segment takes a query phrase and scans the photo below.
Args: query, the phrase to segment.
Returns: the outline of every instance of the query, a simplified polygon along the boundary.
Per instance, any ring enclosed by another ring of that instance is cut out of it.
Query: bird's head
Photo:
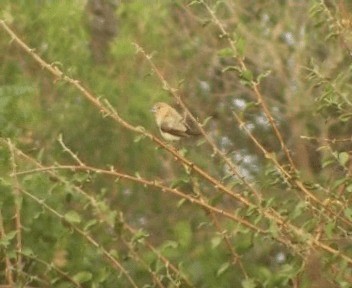
[[[151,110],[151,112],[156,113],[161,110],[168,107],[168,105],[166,103],[158,102],[154,104]]]

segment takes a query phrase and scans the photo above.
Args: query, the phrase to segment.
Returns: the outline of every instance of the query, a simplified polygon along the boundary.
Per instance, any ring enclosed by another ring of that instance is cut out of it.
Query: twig
[[[320,141],[332,143],[333,144],[343,142],[352,142],[352,137],[340,139],[332,138],[334,139],[326,138],[321,139],[317,137],[307,136],[302,135],[301,138],[302,139],[308,140],[311,141],[315,141],[322,142]]]
[[[109,175],[115,177],[119,179],[125,179],[145,185],[155,187],[159,189],[164,192],[169,192],[187,200],[192,203],[200,206],[208,210],[230,219],[243,225],[249,228],[258,233],[267,234],[268,232],[254,225],[248,221],[236,215],[219,208],[210,205],[198,199],[184,193],[177,189],[167,187],[156,181],[152,180],[148,180],[130,175],[118,172],[114,169],[108,170],[101,169],[89,166],[59,165],[61,166],[53,166],[41,168],[18,172],[16,176],[28,174],[44,172],[50,170],[64,170],[77,171],[81,170],[86,171],[90,171],[98,174],[102,174]]]
[[[239,170],[227,156],[224,152],[219,149],[215,143],[211,138],[206,132],[203,127],[196,118],[190,111],[180,96],[177,92],[177,89],[171,87],[153,61],[151,55],[148,55],[142,47],[138,44],[134,43],[137,49],[137,51],[141,53],[148,62],[154,72],[155,72],[163,86],[176,100],[177,102],[182,108],[190,118],[196,125],[202,135],[213,150],[214,153],[220,156],[229,168],[233,174],[237,176],[249,189],[256,197],[259,204],[262,200],[262,197],[259,191],[258,191],[247,181],[245,179],[241,174]]]
[[[111,109],[107,106],[103,105],[99,99],[95,97],[77,81],[67,76],[56,67],[47,63],[21,40],[17,36],[4,22],[0,20],[0,25],[12,38],[16,43],[44,68],[46,69],[57,78],[68,82],[81,92],[89,101],[101,111],[104,115],[112,118],[122,126],[129,130],[146,136],[159,146],[171,153],[177,160],[186,165],[211,184],[215,188],[223,193],[240,202],[246,207],[253,209],[270,221],[274,221],[279,227],[284,227],[295,235],[308,238],[307,244],[318,247],[336,256],[339,256],[352,264],[352,259],[348,256],[324,244],[313,238],[310,234],[290,223],[279,214],[271,209],[266,209],[259,207],[243,196],[238,192],[235,193],[210,175],[205,171],[183,156],[177,151],[150,133],[139,127],[134,126],[122,119],[116,111]],[[198,199],[198,204],[222,215],[225,215],[235,221],[247,226],[251,227],[256,230],[262,231],[263,230],[241,218],[217,208],[200,203]],[[293,163],[290,159],[290,155],[286,146],[283,147],[293,169]],[[169,191],[182,197],[187,197],[175,189]],[[283,241],[286,245],[290,245],[289,238]],[[190,197],[191,203],[197,203],[196,199]],[[282,145],[284,145],[280,134],[278,136]],[[278,135],[280,132],[274,128],[275,131]],[[160,185],[156,184],[154,185],[162,189]],[[299,189],[306,189],[302,185]],[[282,240],[284,238],[277,238],[278,241]],[[274,122],[271,123],[276,127]],[[153,185],[154,181],[149,184]],[[131,180],[133,178],[125,178]],[[262,104],[264,102],[258,101]],[[229,38],[230,42],[233,41]],[[258,89],[259,96],[261,97]]]
[[[11,141],[8,139],[7,143],[8,145],[11,157],[10,158],[12,169],[12,173],[11,178],[12,176],[13,190],[12,188],[14,198],[15,208],[15,213],[16,237],[17,241],[16,248],[18,252],[17,257],[17,261],[16,265],[17,275],[20,275],[20,271],[21,271],[23,267],[22,264],[22,254],[21,256],[22,248],[22,231],[21,216],[22,198],[20,187],[17,177],[16,172],[17,172],[17,168],[15,156],[14,147]]]
[[[58,274],[63,278],[67,279],[70,282],[76,287],[82,288],[82,286],[76,280],[71,277],[65,272],[54,265],[52,263],[50,264],[43,260],[38,258],[38,257],[31,256],[27,254],[23,254],[22,252],[22,256],[23,256],[41,264],[45,266],[47,269],[55,271]],[[1,288],[1,285],[0,287]]]
[[[129,274],[129,273],[115,258],[91,236],[87,234],[87,233],[71,223],[65,220],[65,216],[61,214],[47,204],[46,204],[44,200],[38,198],[24,189],[21,189],[22,193],[30,198],[34,201],[39,205],[43,207],[61,220],[68,224],[76,233],[80,235],[90,243],[91,245],[100,250],[107,260],[111,261],[110,262],[116,270],[122,272],[131,285],[131,287],[138,288],[138,287],[133,279]]]
[[[74,153],[67,147],[63,141],[62,133],[61,135],[60,133],[58,140],[64,151],[68,153],[79,165],[84,166],[84,164],[75,153]]]
[[[288,172],[280,164],[275,157],[268,152],[257,140],[251,132],[247,129],[245,124],[238,115],[234,111],[234,117],[238,122],[240,126],[246,133],[260,150],[264,154],[265,158],[271,160],[278,169],[283,176],[285,180],[288,180],[301,190],[306,196],[310,200],[314,203],[319,205],[319,208],[328,211],[330,215],[334,215],[334,216],[342,221],[342,222],[352,228],[352,222],[338,214],[333,211],[313,194],[307,189],[301,181],[294,177]],[[315,206],[312,204],[311,208]]]
[[[232,258],[231,264],[234,265],[238,263],[239,267],[245,278],[248,278],[248,275],[245,269],[240,256],[238,255],[234,249],[227,231],[222,228],[216,214],[212,211],[207,211],[216,229],[220,235],[221,235],[222,239],[225,243],[226,248],[229,250]],[[198,183],[197,179],[196,179],[192,177],[193,183],[193,189],[196,195],[199,195],[199,199],[204,203],[208,203],[209,202],[207,198],[201,190]]]
[[[90,201],[92,207],[98,212],[99,219],[102,223],[106,223],[111,229],[111,223],[107,222],[105,217],[101,214],[105,213],[101,209],[101,207],[98,202],[95,198],[91,196],[80,188],[67,181],[62,177],[55,172],[58,170],[45,170],[45,172],[54,177],[64,184],[69,185],[76,191],[84,197]],[[155,248],[145,239],[144,244],[164,263],[166,268],[170,268],[176,275],[179,275],[184,282],[188,287],[194,287],[194,285],[166,258]],[[25,154],[20,150],[14,146],[14,148],[17,154],[29,162],[33,164],[39,168],[44,170],[47,167],[45,167],[37,161],[29,156]],[[130,233],[135,235],[138,232],[124,221],[123,220],[123,225]]]
[[[42,67],[46,69],[57,78],[65,81],[69,83],[79,90],[82,94],[86,98],[104,114],[104,116],[108,116],[125,128],[129,130],[143,135],[150,139],[158,145],[172,154],[174,158],[192,169],[215,187],[232,198],[241,202],[247,206],[252,204],[247,199],[242,196],[239,192],[235,193],[229,189],[205,171],[183,156],[174,148],[140,127],[141,126],[134,126],[129,123],[120,117],[118,113],[111,106],[107,106],[102,103],[99,98],[94,97],[92,94],[77,81],[67,76],[58,68],[47,63],[37,54],[31,49],[20,39],[17,36],[6,24],[3,20],[0,20],[0,25],[13,39],[19,46],[36,60]]]
[[[283,137],[275,122],[275,121],[268,107],[264,98],[259,89],[259,84],[253,80],[250,80],[251,87],[256,97],[258,102],[261,106],[263,110],[265,115],[273,129],[276,136],[293,170],[295,171],[296,169],[294,162],[287,147],[284,142]],[[219,29],[222,34],[222,37],[226,39],[234,53],[234,55],[238,55],[238,52],[235,43],[230,36],[230,35],[226,30],[224,26],[218,18],[216,14],[204,0],[198,0],[206,9],[215,24]],[[240,66],[241,70],[246,71],[248,70],[243,58],[239,56],[234,56]]]
[[[175,274],[180,276],[183,281],[184,279],[184,281],[188,288],[189,287],[195,287],[175,266],[165,257],[155,248],[145,239],[144,238],[143,244],[151,250],[164,264],[166,269],[170,268]],[[123,225],[131,234],[136,235],[137,231],[125,222],[123,222]]]
[[[47,167],[43,169],[35,169],[28,171],[17,173],[20,174],[25,174],[39,172],[53,169],[76,170],[88,170],[100,174],[104,174],[116,177],[120,179],[125,179],[140,183],[147,186],[153,186],[158,188],[165,192],[169,192],[207,209],[241,224],[260,234],[270,234],[269,231],[261,229],[248,221],[234,214],[212,206],[206,203],[204,203],[200,200],[185,194],[178,190],[164,186],[161,184],[155,181],[146,180],[142,178],[120,173],[114,170],[103,170],[98,168],[86,166],[75,166],[65,165],[63,166],[57,166]],[[307,239],[305,245],[318,247],[325,251],[330,253],[333,255],[341,257],[349,263],[352,264],[352,258],[341,252],[323,243],[316,239],[310,234],[286,220],[281,218],[281,217],[278,213],[271,209],[272,210],[264,210],[265,216],[276,223],[280,227],[284,228],[298,236]],[[292,248],[293,246],[288,240],[281,237],[275,237],[276,240]]]
[[[144,268],[146,270],[150,273],[153,280],[156,285],[160,288],[165,288],[158,276],[149,266],[141,257],[138,253],[136,253],[133,246],[129,243],[122,237],[122,241],[129,250],[131,254],[130,254],[133,259],[137,262],[141,264]]]
[[[13,268],[11,267],[13,266],[11,262],[9,257],[6,255],[6,251],[4,251],[5,264],[6,264],[5,272],[5,276],[6,280],[11,287],[14,286],[14,279],[12,271]],[[0,239],[3,239],[6,235],[5,229],[4,226],[2,212],[0,208]]]

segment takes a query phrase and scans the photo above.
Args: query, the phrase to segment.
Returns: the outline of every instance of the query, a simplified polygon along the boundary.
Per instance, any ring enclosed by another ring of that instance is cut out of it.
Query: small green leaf
[[[330,165],[334,164],[336,160],[335,161],[331,159],[327,159],[329,160],[323,161],[322,166],[322,168],[325,168]]]
[[[177,208],[179,208],[188,200],[184,198],[182,198],[182,199],[178,201],[177,206]]]
[[[351,222],[352,220],[352,208],[348,208],[344,210],[344,214]]]
[[[206,143],[207,142],[204,138],[199,140],[198,140],[196,144],[197,147],[199,147]]]
[[[77,224],[81,222],[81,218],[79,214],[75,211],[72,211],[74,210],[68,212],[64,215],[64,219],[71,224]]]
[[[115,249],[111,249],[110,251],[109,249],[109,254],[115,258],[118,259],[119,258],[119,254],[117,250]]]
[[[251,71],[247,69],[248,70],[243,70],[240,75],[241,78],[246,81],[251,82],[253,81],[253,75]]]
[[[196,4],[200,4],[200,1],[199,0],[195,0],[191,2],[186,6],[191,6]]]
[[[346,162],[347,163],[349,159],[349,154],[347,152],[343,152],[338,154],[338,159],[339,163],[343,166],[345,166]]]
[[[331,223],[326,224],[324,228],[326,234],[328,238],[329,239],[330,239],[334,236],[334,232],[336,225],[337,224],[333,222],[329,222]]]
[[[217,248],[220,244],[222,240],[222,237],[216,236],[217,237],[213,237],[211,240],[211,244],[212,248],[213,249]]]
[[[87,231],[93,226],[97,224],[97,220],[95,219],[93,219],[89,221],[85,224],[84,229],[86,231]]]
[[[348,180],[346,178],[342,178],[340,179],[336,179],[338,180],[334,181],[331,187],[332,190],[335,189],[343,184],[346,184],[344,183]]]
[[[81,283],[87,282],[91,280],[92,278],[92,273],[86,271],[82,271],[78,273],[73,276],[73,278],[76,282]]]
[[[256,82],[258,83],[262,82],[260,81],[270,75],[272,71],[270,70],[268,70],[258,75]]]
[[[139,243],[143,243],[145,238],[149,237],[149,234],[141,229],[137,231],[132,238],[132,243],[134,244]]]
[[[244,38],[240,37],[241,38],[237,39],[236,44],[237,51],[239,55],[239,56],[243,57],[244,55],[244,54],[246,43]]]
[[[225,67],[223,70],[222,68],[222,73],[229,71],[235,71],[239,72],[242,70],[237,66],[229,66]]]
[[[350,193],[351,191],[352,193],[352,183],[350,184],[346,187],[346,191]]]
[[[8,232],[5,236],[3,236],[0,241],[0,246],[2,246],[6,248],[10,243],[13,238],[14,238],[17,233],[17,231],[10,231],[12,232]]]
[[[35,255],[33,251],[31,251],[33,250],[27,247],[24,247],[21,252],[21,254],[28,256],[32,256],[33,257]]]
[[[270,224],[270,226],[269,230],[272,236],[272,237],[277,238],[279,234],[279,229],[275,221],[274,223],[273,220]]]
[[[187,247],[191,244],[192,240],[192,236],[193,236],[191,227],[189,222],[187,221],[181,221],[177,223],[173,226],[174,233],[177,238],[178,243],[183,247]]]
[[[255,281],[252,279],[249,278],[244,280],[241,283],[242,287],[245,288],[255,288],[256,286]]]
[[[222,264],[218,270],[216,274],[217,277],[221,276],[224,272],[227,272],[225,271],[229,268],[230,264],[229,262],[226,262]]]
[[[176,188],[189,183],[190,181],[189,177],[181,177],[183,178],[176,179],[170,184],[170,188]]]
[[[345,113],[339,116],[339,120],[343,122],[346,122],[350,120],[352,116],[352,113]]]
[[[243,110],[249,112],[247,111],[252,111],[258,108],[259,107],[259,103],[258,102],[250,101],[251,102],[247,102]]]
[[[295,207],[291,213],[290,213],[289,217],[291,220],[295,219],[299,216],[301,216],[305,209],[307,205],[305,201],[301,201],[296,205],[295,206]]]
[[[141,135],[136,136],[133,141],[135,142],[133,143],[137,143],[141,141],[141,140],[145,138],[145,135],[143,134],[139,134]]]
[[[163,245],[162,249],[164,250],[165,249],[170,248],[175,249],[179,246],[177,242],[175,241],[168,240],[164,242]]]
[[[224,48],[218,51],[218,56],[223,57],[230,57],[234,55],[234,53],[232,49],[228,47],[226,48]]]
[[[210,116],[206,118],[201,125],[203,127],[207,124],[209,120],[213,118],[213,116]]]

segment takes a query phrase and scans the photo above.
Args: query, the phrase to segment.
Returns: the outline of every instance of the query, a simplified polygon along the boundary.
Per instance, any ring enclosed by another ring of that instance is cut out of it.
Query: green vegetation
[[[351,78],[352,32],[352,6],[348,1],[206,0],[140,0],[118,1],[111,0],[39,1],[2,0],[0,10],[0,285],[12,287],[287,287],[350,287],[352,280],[351,228],[352,224],[351,139],[352,96]],[[178,143],[165,143],[160,136],[150,109],[158,101],[168,102],[189,118],[195,117],[201,137],[183,139]]]

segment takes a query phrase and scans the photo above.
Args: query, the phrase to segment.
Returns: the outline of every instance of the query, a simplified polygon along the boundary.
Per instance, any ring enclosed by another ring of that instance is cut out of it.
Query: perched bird
[[[196,136],[201,134],[196,131],[192,131],[188,124],[186,123],[185,118],[180,115],[176,110],[169,105],[162,102],[157,102],[153,107],[151,111],[155,114],[155,119],[158,127],[163,138],[168,141],[178,141],[182,137],[187,137],[192,135]]]

